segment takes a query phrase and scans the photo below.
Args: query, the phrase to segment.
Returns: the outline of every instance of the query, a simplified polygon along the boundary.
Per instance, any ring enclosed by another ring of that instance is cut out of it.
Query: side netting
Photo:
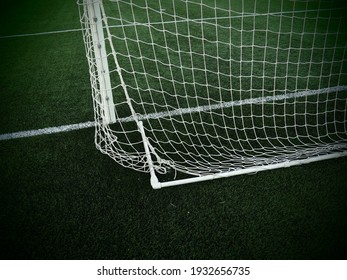
[[[347,155],[347,31],[346,26],[347,4],[343,1],[323,1],[257,0],[253,1],[209,0],[79,0],[81,21],[89,66],[94,103],[96,132],[95,139],[97,148],[123,166],[151,173],[152,186],[156,188],[248,173],[300,164]]]

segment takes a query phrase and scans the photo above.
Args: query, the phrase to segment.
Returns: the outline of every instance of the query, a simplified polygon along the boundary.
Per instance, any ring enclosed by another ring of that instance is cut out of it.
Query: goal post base
[[[301,165],[324,160],[337,158],[347,156],[347,151],[345,152],[341,152],[325,155],[304,159],[284,162],[276,164],[272,164],[261,166],[253,167],[231,171],[230,172],[220,173],[190,178],[178,180],[163,182],[159,182],[155,174],[154,173],[154,177],[151,173],[151,184],[153,189],[157,189],[174,186],[190,184],[195,183],[212,180],[231,177],[233,176],[249,174],[253,174],[257,173],[261,171],[267,171],[277,169],[284,168]]]

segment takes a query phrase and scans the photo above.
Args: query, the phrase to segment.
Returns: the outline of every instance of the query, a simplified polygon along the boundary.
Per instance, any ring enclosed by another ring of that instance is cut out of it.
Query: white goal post
[[[345,26],[347,6],[343,1],[239,0],[78,0],[84,41],[89,65],[95,115],[95,140],[97,148],[123,166],[150,173],[152,187],[157,188],[185,184],[313,162],[347,155],[347,30]]]

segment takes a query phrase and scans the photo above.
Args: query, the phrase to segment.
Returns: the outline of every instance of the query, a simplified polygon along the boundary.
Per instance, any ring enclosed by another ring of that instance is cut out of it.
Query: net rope
[[[345,24],[347,9],[343,1],[320,1],[258,0],[254,1],[190,0],[121,0],[105,1],[100,5],[109,69],[116,122],[107,125],[104,120],[105,110],[100,93],[100,86],[91,27],[92,23],[86,7],[92,0],[79,0],[80,12],[93,92],[96,128],[96,144],[99,149],[122,165],[144,172],[149,172],[148,158],[145,153],[138,122],[142,120],[155,170],[159,173],[169,173],[173,170],[192,175],[201,176],[325,155],[333,153],[340,154],[347,152],[347,71],[346,56],[347,34]]]

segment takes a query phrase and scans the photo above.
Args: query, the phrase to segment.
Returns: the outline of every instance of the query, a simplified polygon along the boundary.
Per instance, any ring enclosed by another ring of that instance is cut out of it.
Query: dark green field
[[[312,164],[178,187],[153,191],[149,183],[149,175],[125,169],[95,149],[93,128],[76,131],[18,139],[0,141],[0,246],[2,259],[347,259],[347,158],[324,161]],[[81,32],[74,30],[80,28],[78,9],[74,0],[30,1],[21,0],[1,5],[6,12],[0,19],[0,134],[93,121],[93,111],[88,67]],[[69,32],[13,37],[9,35],[28,34],[69,29]]]

